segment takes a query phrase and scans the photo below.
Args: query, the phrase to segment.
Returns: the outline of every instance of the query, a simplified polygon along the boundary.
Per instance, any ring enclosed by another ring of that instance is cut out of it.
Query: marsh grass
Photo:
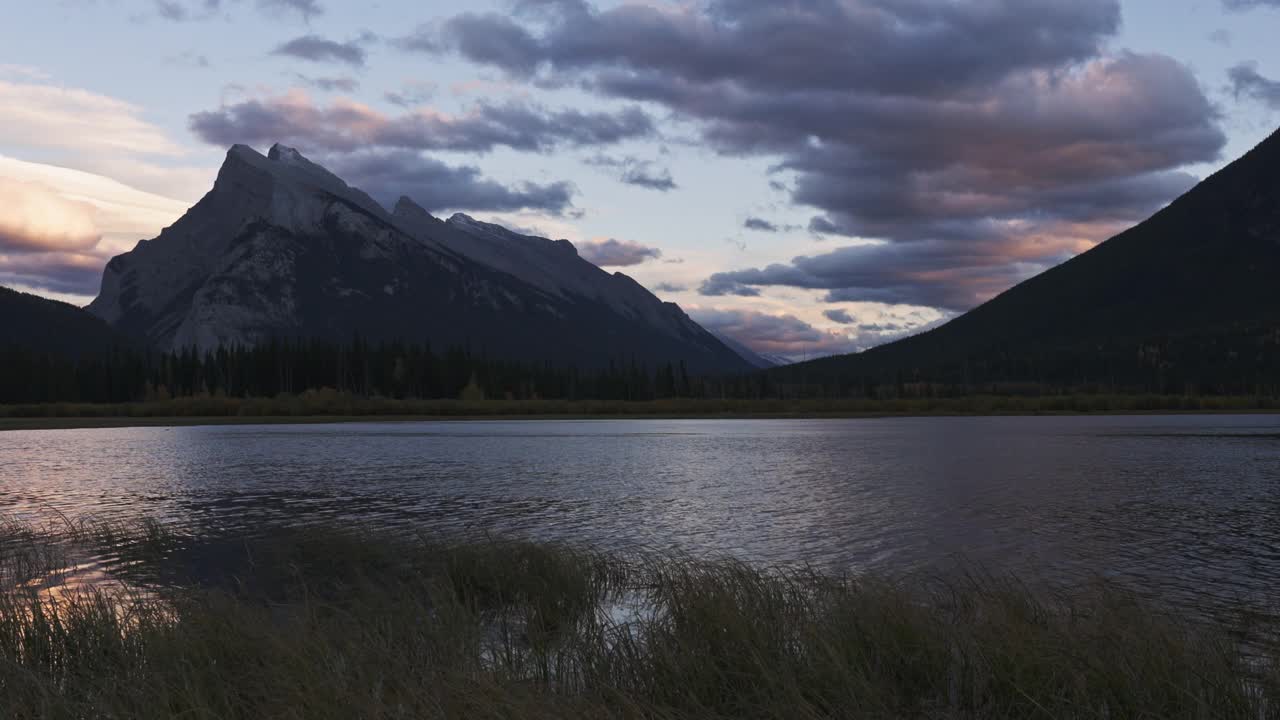
[[[659,553],[608,556],[561,546],[488,540],[456,542],[327,528],[264,531],[254,537],[180,537],[157,525],[75,528],[57,533],[11,524],[0,530],[1,547],[107,547],[140,582],[164,578],[146,593],[110,592],[91,586],[51,595],[21,581],[0,592],[0,709],[11,718],[1051,718],[1280,718],[1280,687],[1272,658],[1241,653],[1237,638],[1220,630],[1177,618],[1115,588],[1100,586],[1051,595],[985,575],[912,583],[827,575],[809,569],[763,570],[732,561],[705,561]],[[38,569],[39,552],[15,566],[18,580]]]

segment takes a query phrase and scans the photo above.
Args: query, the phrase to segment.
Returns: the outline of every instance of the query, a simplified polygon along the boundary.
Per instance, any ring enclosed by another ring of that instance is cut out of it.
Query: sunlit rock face
[[[106,265],[100,294],[88,309],[121,331],[162,350],[258,344],[273,337],[349,340],[357,333],[366,339],[429,342],[435,347],[465,347],[492,355],[593,367],[616,363],[685,362],[691,370],[741,370],[744,360],[689,318],[677,305],[662,302],[629,277],[606,272],[580,258],[570,242],[521,235],[459,214],[442,222],[405,197],[390,214],[374,200],[291,148],[275,145],[266,156],[239,144],[230,149],[212,190],[174,224]]]

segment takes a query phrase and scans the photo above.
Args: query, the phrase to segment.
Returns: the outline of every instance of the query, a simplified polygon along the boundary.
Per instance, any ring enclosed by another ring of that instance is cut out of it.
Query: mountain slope
[[[0,350],[18,348],[36,353],[71,358],[101,353],[122,344],[121,338],[105,323],[76,306],[0,287]]]
[[[245,146],[231,147],[213,189],[173,225],[106,265],[101,293],[88,309],[122,331],[160,350],[256,344],[274,336],[349,339],[356,333],[370,340],[426,341],[438,348],[464,346],[499,357],[593,367],[615,363],[685,362],[692,371],[735,371],[747,368],[745,362],[690,319],[677,306],[663,303],[624,275],[611,275],[580,259],[570,243],[522,236],[460,216],[442,223],[405,198],[392,215],[370,198],[290,148],[276,145],[266,157]]]
[[[714,330],[710,332],[741,357],[754,367],[758,369],[767,369],[789,364],[785,359],[766,356],[755,352],[742,343],[722,333]]]
[[[1280,273],[1280,131],[1241,158],[1209,178],[1146,221],[1080,255],[1021,284],[937,329],[855,355],[827,358],[797,366],[791,375],[846,382],[862,377],[961,383],[1001,382],[1110,383],[1180,391],[1179,383],[1225,384],[1244,372],[1256,382],[1276,378],[1276,332],[1280,322],[1280,294],[1275,290]]]

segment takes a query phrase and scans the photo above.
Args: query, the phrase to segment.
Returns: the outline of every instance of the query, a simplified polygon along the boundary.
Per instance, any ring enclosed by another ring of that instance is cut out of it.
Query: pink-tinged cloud
[[[735,309],[691,308],[689,314],[706,329],[733,339],[759,354],[796,358],[847,353],[862,349],[856,341],[845,334],[823,331],[793,315],[785,314],[776,315],[750,310]]]
[[[0,177],[0,252],[86,251],[96,247],[102,236],[94,220],[94,209],[91,205],[66,199],[43,185]]]

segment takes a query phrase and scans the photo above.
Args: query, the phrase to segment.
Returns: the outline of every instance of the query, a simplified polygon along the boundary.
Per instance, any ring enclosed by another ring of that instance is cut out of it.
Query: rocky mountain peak
[[[392,212],[294,149],[277,143],[264,155],[244,144],[230,148],[213,190],[161,235],[110,261],[104,274],[102,291],[89,310],[123,333],[156,348],[208,350],[227,345],[252,345],[276,336],[344,339],[357,332],[373,340],[427,341],[438,347],[472,347],[516,359],[602,366],[612,360],[687,361],[692,368],[740,369],[743,361],[720,342],[630,280],[621,280],[578,257],[571,243],[526,235],[458,213],[444,223],[408,197],[400,197]]]
[[[296,149],[277,143],[270,148],[267,156],[269,160],[278,162],[281,161],[298,163],[301,162],[310,162]]]
[[[392,213],[395,218],[417,221],[429,220],[435,223],[442,222],[407,196],[402,195],[398,200],[394,208]]]
[[[219,173],[219,185],[232,192],[241,194],[245,191],[268,198],[267,219],[280,226],[294,228],[314,226],[323,214],[325,207],[334,200],[340,201],[380,220],[388,221],[391,217],[382,206],[362,191],[349,185],[336,175],[291,147],[275,143],[266,156],[246,145],[236,145],[231,148]]]

